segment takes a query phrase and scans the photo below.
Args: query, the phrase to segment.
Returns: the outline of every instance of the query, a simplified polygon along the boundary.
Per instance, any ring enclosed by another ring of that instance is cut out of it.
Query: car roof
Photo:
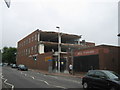
[[[112,72],[109,70],[89,70],[88,72],[94,71],[94,72],[98,71],[103,72]]]
[[[91,71],[111,71],[109,70],[88,70]]]
[[[25,65],[23,64],[18,64],[21,65]]]

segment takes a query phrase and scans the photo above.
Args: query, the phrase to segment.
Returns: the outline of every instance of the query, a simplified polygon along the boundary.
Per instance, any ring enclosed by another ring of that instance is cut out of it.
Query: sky
[[[17,42],[23,38],[37,29],[39,29],[45,31],[53,31],[57,32],[58,31],[56,27],[56,26],[60,26],[60,31],[66,33],[71,34],[82,35],[81,41],[82,40],[86,40],[87,42],[91,42],[96,43],[96,45],[106,44],[109,45],[113,45],[118,46],[118,36],[117,38],[118,30],[118,1],[120,0],[11,0],[11,4],[9,9],[6,5],[4,1],[5,0],[1,0],[0,3],[0,43],[0,48],[5,47],[3,46],[13,47],[17,47]]]

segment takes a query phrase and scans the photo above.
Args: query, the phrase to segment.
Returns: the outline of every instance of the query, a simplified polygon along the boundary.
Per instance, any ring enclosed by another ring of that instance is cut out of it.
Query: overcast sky
[[[11,0],[11,4],[10,8],[7,8],[6,3],[5,5],[4,0],[1,0],[0,7],[0,31],[1,29],[0,36],[0,40],[3,44],[0,43],[2,47],[7,46],[17,47],[17,42],[24,37],[32,32],[37,29],[48,31],[57,31],[56,26],[60,26],[61,30],[61,32],[73,34],[82,35],[82,36],[81,40],[85,40],[89,42],[93,42],[97,45],[105,44],[110,45],[118,45],[118,36],[117,38],[118,30],[118,1],[120,0]]]

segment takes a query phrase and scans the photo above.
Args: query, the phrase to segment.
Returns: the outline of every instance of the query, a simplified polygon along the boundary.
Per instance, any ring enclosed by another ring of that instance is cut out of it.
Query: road
[[[25,71],[20,71],[16,69],[14,69],[10,67],[6,67],[8,66],[4,67],[3,66],[2,73],[2,78],[4,79],[3,83],[10,87],[14,89],[15,88],[53,88],[57,89],[55,88],[64,89],[71,89],[69,88],[73,89],[74,88],[76,90],[76,89],[83,90],[79,88],[82,88],[81,81],[81,79],[79,78],[69,77],[61,76],[45,75],[46,74],[36,72],[31,70]]]
[[[2,67],[0,65],[0,78],[2,75]],[[0,79],[0,90],[2,89],[2,79]]]

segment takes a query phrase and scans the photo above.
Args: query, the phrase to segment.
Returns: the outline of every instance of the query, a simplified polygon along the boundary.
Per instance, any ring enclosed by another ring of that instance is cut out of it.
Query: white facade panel
[[[40,44],[38,50],[39,54],[45,53],[44,52],[44,44]]]

